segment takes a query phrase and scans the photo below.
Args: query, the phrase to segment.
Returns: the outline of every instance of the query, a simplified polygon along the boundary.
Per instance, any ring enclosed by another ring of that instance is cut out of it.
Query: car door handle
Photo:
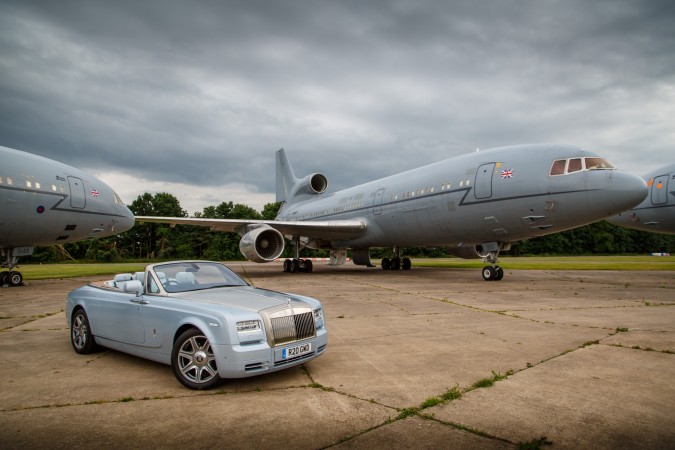
[[[131,301],[129,302],[137,303],[143,305],[148,304],[149,302],[145,300],[138,298],[133,298],[129,300]]]

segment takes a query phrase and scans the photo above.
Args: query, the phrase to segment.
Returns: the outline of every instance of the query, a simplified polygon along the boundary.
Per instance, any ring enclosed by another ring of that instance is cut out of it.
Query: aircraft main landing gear
[[[288,259],[284,260],[283,267],[283,272],[290,273],[297,273],[301,272],[310,273],[313,271],[313,262],[309,259],[297,259]]]
[[[13,270],[17,263],[17,257],[8,256],[6,261],[1,263],[3,268],[7,267],[10,270],[6,271],[0,272],[0,287],[7,285],[12,287],[19,286],[23,285],[23,276],[21,272]]]
[[[299,256],[300,251],[301,243],[299,238],[293,238],[294,250],[294,258],[290,259],[285,259],[283,265],[283,272],[288,273],[298,273],[302,272],[307,273],[311,273],[313,270],[313,262],[309,259],[301,259]]]
[[[410,270],[412,265],[411,261],[408,257],[400,258],[400,249],[396,247],[394,250],[395,255],[394,258],[383,258],[381,262],[381,266],[383,270],[400,270],[398,269],[406,270]]]

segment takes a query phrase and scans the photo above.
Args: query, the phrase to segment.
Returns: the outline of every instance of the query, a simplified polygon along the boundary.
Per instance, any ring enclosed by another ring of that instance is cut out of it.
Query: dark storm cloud
[[[119,1],[1,2],[0,12],[0,145],[27,150],[87,169],[119,171],[138,177],[141,192],[143,182],[160,180],[204,186],[245,183],[268,193],[274,190],[274,150],[285,146],[298,176],[317,171],[326,172],[334,189],[476,149],[524,142],[564,142],[596,150],[638,173],[673,158],[675,104],[675,11],[671,1],[506,1],[494,2],[362,1],[253,1],[239,2]]]

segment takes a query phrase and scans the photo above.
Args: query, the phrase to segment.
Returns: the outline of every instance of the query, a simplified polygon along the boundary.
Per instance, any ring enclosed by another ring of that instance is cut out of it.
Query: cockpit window
[[[581,158],[575,158],[569,160],[568,168],[567,172],[570,173],[576,172],[582,170],[582,167]]]
[[[588,157],[590,158],[585,158],[585,165],[587,170],[611,169],[615,169],[613,165],[603,158],[592,158]]]
[[[615,168],[613,165],[603,158],[595,157],[589,157],[585,158],[575,158],[555,160],[551,166],[550,175],[555,176],[563,175],[578,172],[584,170],[610,170]]]
[[[118,193],[113,193],[114,195],[114,200],[115,204],[122,205],[123,203],[121,199],[117,194]]]
[[[550,175],[563,175],[565,172],[566,160],[555,160],[551,168]]]

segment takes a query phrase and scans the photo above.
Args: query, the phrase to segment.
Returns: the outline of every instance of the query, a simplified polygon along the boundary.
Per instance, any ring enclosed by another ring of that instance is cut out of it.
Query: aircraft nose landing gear
[[[482,275],[485,281],[498,281],[502,279],[504,275],[503,267],[496,265],[493,266],[485,266],[482,270]]]
[[[485,262],[492,265],[486,266],[482,269],[482,276],[485,281],[498,281],[502,279],[504,275],[503,268],[497,264],[499,261],[498,256],[501,249],[508,250],[510,247],[510,243],[502,244],[495,242],[482,244],[483,251],[486,251]]]

